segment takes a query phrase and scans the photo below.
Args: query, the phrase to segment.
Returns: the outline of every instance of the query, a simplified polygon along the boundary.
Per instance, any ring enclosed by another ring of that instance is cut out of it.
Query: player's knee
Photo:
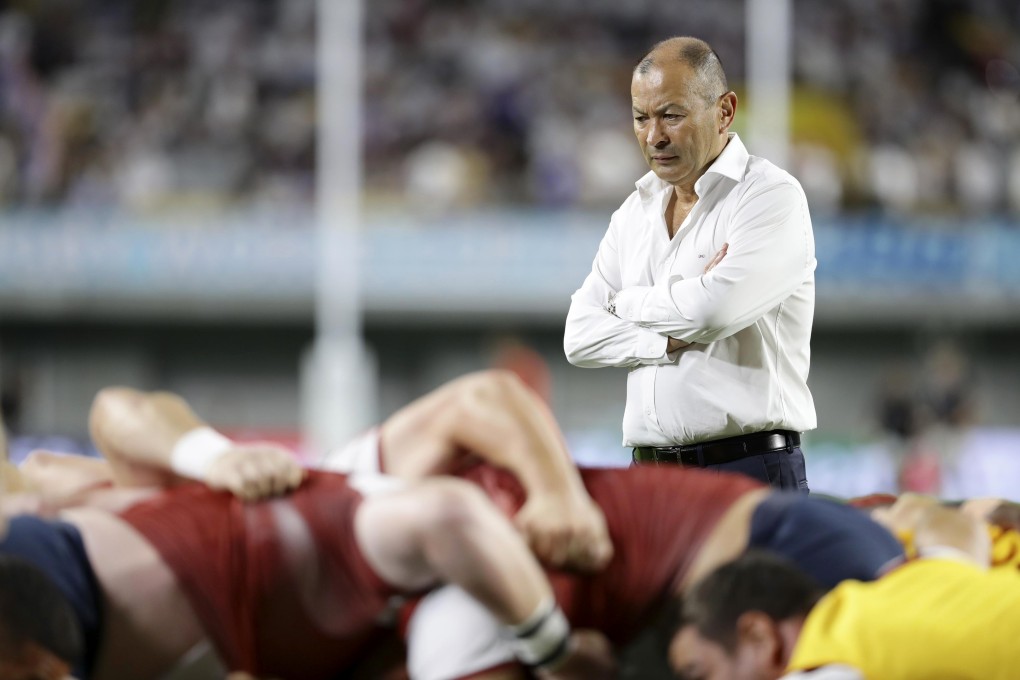
[[[92,436],[96,444],[101,447],[104,442],[107,428],[106,424],[116,417],[118,413],[122,411],[126,405],[139,398],[139,393],[134,389],[123,387],[107,387],[98,391],[92,402],[89,415],[89,424]]]
[[[503,369],[491,369],[471,374],[466,377],[459,393],[463,405],[476,408],[478,404],[500,404],[505,403],[521,392],[525,387],[519,376],[511,371]]]
[[[111,410],[119,407],[125,400],[133,398],[137,392],[131,388],[116,386],[102,388],[98,391],[93,400],[91,409],[93,413],[107,413]]]
[[[443,532],[458,533],[468,530],[488,511],[488,501],[480,489],[470,483],[454,478],[435,478],[427,481],[422,487],[421,510],[420,518],[429,532]]]

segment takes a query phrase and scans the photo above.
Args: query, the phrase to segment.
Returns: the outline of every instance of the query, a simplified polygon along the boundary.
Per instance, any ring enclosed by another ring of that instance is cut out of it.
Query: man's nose
[[[667,145],[669,141],[662,126],[658,122],[653,120],[649,124],[646,140],[646,145],[660,149]]]

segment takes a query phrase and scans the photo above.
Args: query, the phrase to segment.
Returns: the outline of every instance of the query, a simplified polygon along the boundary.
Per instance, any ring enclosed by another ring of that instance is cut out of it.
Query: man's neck
[[[667,227],[669,238],[672,239],[683,223],[698,199],[697,194],[692,190],[683,192],[675,185],[674,189],[667,206],[664,216]]]
[[[673,198],[670,202],[683,206],[690,206],[697,202],[698,196],[693,183],[683,185],[677,184],[673,185]]]

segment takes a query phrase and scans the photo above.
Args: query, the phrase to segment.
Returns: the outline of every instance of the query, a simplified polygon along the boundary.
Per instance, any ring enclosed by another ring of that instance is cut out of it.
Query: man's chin
[[[685,174],[673,167],[661,165],[653,162],[650,166],[650,168],[659,179],[669,184],[675,184],[682,180]]]

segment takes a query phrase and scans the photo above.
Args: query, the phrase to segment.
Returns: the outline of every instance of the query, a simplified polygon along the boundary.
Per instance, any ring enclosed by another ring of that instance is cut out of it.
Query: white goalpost
[[[362,117],[363,0],[317,0],[317,77],[316,246],[315,341],[302,366],[302,424],[305,443],[316,456],[342,444],[376,420],[376,365],[362,338],[362,312],[358,255],[363,177],[361,149]]]

